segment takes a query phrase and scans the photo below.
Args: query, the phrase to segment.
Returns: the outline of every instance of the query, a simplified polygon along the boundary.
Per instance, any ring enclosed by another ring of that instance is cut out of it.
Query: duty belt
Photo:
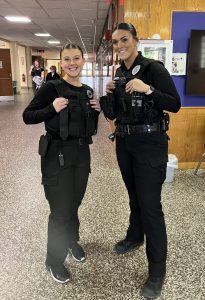
[[[47,133],[48,136],[50,136],[50,139],[52,143],[61,144],[62,146],[62,143],[66,145],[67,144],[73,145],[80,144],[78,145],[92,144],[92,138],[90,137],[69,137],[65,140],[64,140],[61,138],[56,136],[54,137],[50,134]]]
[[[158,123],[153,123],[152,125],[138,124],[134,125],[128,124],[116,124],[116,135],[125,134],[132,135],[142,133],[160,132],[160,124]]]

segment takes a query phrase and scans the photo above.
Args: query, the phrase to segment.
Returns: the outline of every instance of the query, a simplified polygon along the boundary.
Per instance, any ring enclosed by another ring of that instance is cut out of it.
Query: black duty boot
[[[142,295],[146,298],[151,299],[155,299],[161,296],[161,291],[165,278],[165,276],[162,277],[157,277],[155,278],[149,277],[143,286],[142,291]]]
[[[118,254],[124,254],[134,249],[136,249],[140,247],[142,244],[143,246],[144,241],[138,242],[129,241],[125,239],[121,241],[120,241],[114,246],[113,250]]]

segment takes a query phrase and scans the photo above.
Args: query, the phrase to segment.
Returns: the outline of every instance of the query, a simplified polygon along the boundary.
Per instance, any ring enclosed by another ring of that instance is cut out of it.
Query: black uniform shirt
[[[53,105],[54,100],[59,97],[54,85],[53,85],[51,81],[48,81],[41,87],[31,102],[26,108],[23,113],[23,119],[26,124],[37,124],[45,121],[45,128],[47,132],[51,134],[55,138],[60,139],[59,117],[60,115],[56,111]],[[71,90],[78,93],[80,92],[85,93],[85,86],[77,87],[72,85],[66,82],[65,80],[61,79],[69,88]],[[99,113],[95,110],[96,114]]]
[[[169,73],[163,65],[159,63],[151,63],[143,73],[140,79],[145,83],[154,87],[155,91],[146,97],[154,102],[153,110],[155,111],[155,115],[153,112],[153,122],[159,121],[159,116],[164,110],[172,112],[177,112],[180,108],[181,105],[179,96],[172,79]],[[117,146],[119,147],[120,143],[125,143],[127,149],[131,152],[129,153],[134,153],[135,160],[140,163],[150,163],[153,167],[165,164],[168,160],[168,137],[166,133],[156,132],[152,132],[149,134],[145,133],[133,135],[126,135],[126,139],[117,139]],[[144,59],[140,51],[139,53],[130,69],[128,70],[123,62],[121,66],[122,71],[125,75],[127,71],[131,71],[136,65],[140,65]]]
[[[45,70],[42,68],[37,68],[39,69],[33,68],[31,72],[31,74],[34,78],[34,76],[38,76],[41,77],[41,72]]]
[[[46,81],[58,79],[60,78],[59,74],[56,72],[55,71],[52,75],[52,72],[49,72],[46,77]]]
[[[141,80],[148,85],[152,85],[155,89],[153,93],[147,96],[154,100],[154,103],[157,109],[161,111],[164,110],[171,112],[176,112],[181,108],[180,98],[172,79],[168,71],[162,64],[158,63],[153,63],[148,66],[146,71],[142,75]],[[139,50],[138,56],[137,56],[133,64],[129,70],[133,69],[136,65],[140,65],[140,64],[144,58]],[[122,71],[128,71],[123,61],[121,67]]]

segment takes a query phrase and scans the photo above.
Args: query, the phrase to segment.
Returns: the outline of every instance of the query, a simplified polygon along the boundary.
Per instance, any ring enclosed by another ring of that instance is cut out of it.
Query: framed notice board
[[[191,33],[191,30],[196,29],[205,29],[205,12],[183,12],[173,11],[172,16],[172,33],[171,38],[173,41],[173,53],[188,53],[189,45],[189,41]],[[184,107],[205,107],[205,96],[189,96],[185,95],[186,75],[181,76],[172,76],[173,79],[179,94],[180,94],[182,105]]]

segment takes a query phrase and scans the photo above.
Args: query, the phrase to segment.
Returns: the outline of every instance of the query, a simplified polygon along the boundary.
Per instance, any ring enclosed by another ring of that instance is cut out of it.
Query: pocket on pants
[[[54,193],[53,189],[55,189],[55,188],[58,184],[58,178],[57,176],[53,176],[51,177],[42,177],[42,184],[44,187],[45,196],[48,201],[51,197],[52,197]]]
[[[42,183],[45,187],[45,185],[50,186],[56,186],[58,183],[58,177],[56,176],[54,176],[49,178],[43,177],[42,178]]]

